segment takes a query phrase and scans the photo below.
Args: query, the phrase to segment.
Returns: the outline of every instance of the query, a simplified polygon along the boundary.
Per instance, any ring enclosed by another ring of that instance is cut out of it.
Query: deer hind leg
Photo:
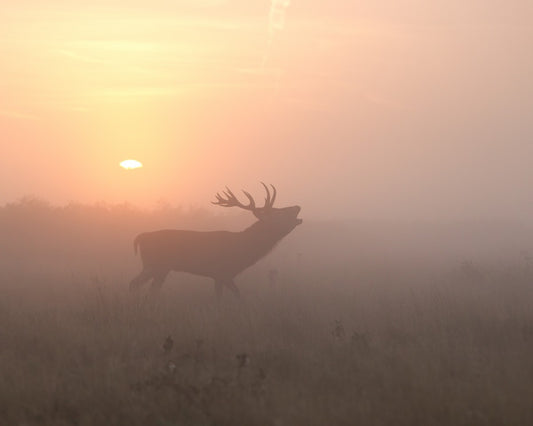
[[[153,271],[145,268],[130,282],[129,287],[130,291],[134,291],[138,289],[145,283],[149,280],[154,277]]]
[[[151,287],[150,292],[153,294],[158,294],[167,276],[170,271],[158,271],[154,274],[154,278],[151,283]]]

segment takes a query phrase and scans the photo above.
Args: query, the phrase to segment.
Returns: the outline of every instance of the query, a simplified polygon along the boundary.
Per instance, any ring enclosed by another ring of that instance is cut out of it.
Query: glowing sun
[[[131,170],[143,167],[142,163],[136,160],[129,159],[121,162],[120,165],[123,168],[127,170]]]

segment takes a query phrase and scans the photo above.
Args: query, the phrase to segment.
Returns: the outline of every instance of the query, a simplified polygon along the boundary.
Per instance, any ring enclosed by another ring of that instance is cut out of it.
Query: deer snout
[[[293,206],[286,209],[295,217],[297,217],[301,209],[301,207],[299,206]]]
[[[292,207],[291,207],[293,215],[297,222],[297,224],[301,224],[302,223],[302,219],[297,218],[298,215],[301,210],[301,207],[299,206],[294,206]]]

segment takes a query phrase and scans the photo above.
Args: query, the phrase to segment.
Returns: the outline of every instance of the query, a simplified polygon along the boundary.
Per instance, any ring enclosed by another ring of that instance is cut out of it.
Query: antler
[[[224,207],[239,207],[243,209],[253,211],[257,210],[254,199],[248,192],[244,190],[242,191],[251,203],[249,205],[245,205],[241,203],[230,189],[226,185],[226,190],[221,192],[223,195],[217,192],[216,197],[217,201],[211,203],[217,205]],[[273,185],[269,185],[272,187],[272,195],[269,189],[265,183],[261,182],[266,191],[265,206],[261,209],[270,209],[273,207],[276,197],[277,193],[276,189]]]
[[[241,203],[230,189],[226,185],[226,191],[222,191],[226,199],[218,193],[216,195],[217,201],[212,202],[212,204],[219,205],[223,207],[239,207],[243,209],[252,211],[256,209],[255,202],[252,196],[248,192],[243,190],[243,192],[250,202],[249,206]]]
[[[267,194],[265,201],[265,205],[264,207],[265,209],[269,209],[273,207],[276,198],[277,192],[275,187],[271,184],[270,186],[271,186],[273,191],[271,196],[270,192],[266,184],[262,182],[261,183],[265,189]]]

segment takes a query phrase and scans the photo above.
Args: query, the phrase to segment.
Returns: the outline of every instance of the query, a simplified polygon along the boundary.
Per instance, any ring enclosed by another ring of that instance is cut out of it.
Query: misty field
[[[243,303],[228,297],[217,308],[210,284],[170,281],[157,303],[144,303],[113,284],[45,281],[12,282],[18,289],[4,294],[1,306],[0,425],[44,424],[169,425],[173,424],[260,425],[392,424],[525,425],[533,422],[533,325],[531,276],[494,276],[482,285],[457,276],[455,282],[423,287],[390,280],[336,283],[294,273],[272,288],[265,283],[249,281],[243,288]],[[172,336],[175,345],[168,353],[162,348],[166,336]],[[35,287],[38,294],[28,294]]]
[[[62,216],[57,228],[48,222],[49,234],[67,229],[55,239],[38,238],[44,248],[24,257],[24,248],[2,243],[4,267],[1,274],[0,321],[0,425],[483,425],[533,425],[533,265],[526,253],[514,263],[460,261],[429,269],[425,261],[392,263],[387,259],[359,262],[360,250],[320,258],[298,242],[299,235],[238,278],[242,301],[227,293],[217,305],[211,281],[187,275],[171,274],[157,300],[146,298],[146,291],[130,295],[127,283],[140,267],[131,250],[129,226],[137,227],[135,220],[115,222],[112,210],[95,210],[82,221],[79,214],[54,211],[52,217]],[[96,257],[97,228],[115,232],[117,246]],[[5,230],[14,233],[16,223],[27,221],[18,209],[11,217],[3,211]],[[85,239],[76,239],[74,216],[87,228],[97,223]],[[66,235],[71,235],[70,250],[62,254],[51,249]],[[77,252],[87,254],[83,263],[75,258]],[[119,238],[124,230],[124,246]]]

